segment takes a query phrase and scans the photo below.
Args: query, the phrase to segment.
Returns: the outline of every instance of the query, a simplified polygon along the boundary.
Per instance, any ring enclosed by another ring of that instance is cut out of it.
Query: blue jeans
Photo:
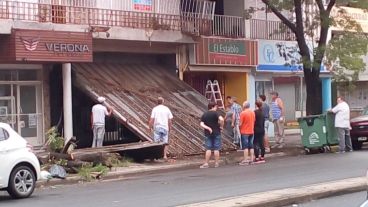
[[[219,134],[217,135],[210,135],[205,137],[205,146],[206,150],[215,150],[217,151],[221,149],[222,144],[221,139],[221,135]]]
[[[241,136],[241,147],[243,150],[246,149],[253,149],[253,144],[254,138],[253,134],[249,135],[243,134]]]

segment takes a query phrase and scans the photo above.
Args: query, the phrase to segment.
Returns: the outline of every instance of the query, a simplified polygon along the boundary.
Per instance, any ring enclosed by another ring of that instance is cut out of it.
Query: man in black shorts
[[[215,167],[219,166],[220,153],[219,151],[221,148],[222,143],[221,142],[221,132],[223,128],[224,122],[224,118],[217,113],[217,104],[215,103],[209,103],[208,106],[208,111],[203,114],[201,118],[200,126],[204,129],[205,139],[205,146],[206,150],[205,157],[205,163],[200,166],[200,168],[208,168],[209,166],[209,162],[212,152],[213,151],[214,151],[215,161]]]

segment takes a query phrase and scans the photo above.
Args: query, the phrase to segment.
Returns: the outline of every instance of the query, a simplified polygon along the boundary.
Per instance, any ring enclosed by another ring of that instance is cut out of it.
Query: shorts
[[[267,118],[264,123],[264,127],[266,132],[268,132],[268,130],[270,122]]]
[[[248,135],[242,134],[241,137],[241,144],[242,150],[247,149],[253,149],[253,145],[254,137],[252,133],[252,135]]]
[[[154,130],[154,142],[155,142],[159,143],[158,142],[166,144],[168,144],[168,130],[166,128],[160,127],[156,127]]]
[[[205,137],[205,146],[206,150],[216,150],[216,151],[220,150],[222,146],[221,136],[220,134],[218,135],[210,135]]]

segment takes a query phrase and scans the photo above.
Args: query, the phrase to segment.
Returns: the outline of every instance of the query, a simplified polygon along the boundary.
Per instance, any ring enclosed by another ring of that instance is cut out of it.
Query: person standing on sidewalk
[[[154,131],[153,132],[153,138],[154,142],[164,143],[163,160],[167,160],[168,149],[169,139],[169,133],[171,129],[173,116],[170,110],[167,106],[163,105],[164,103],[164,98],[160,97],[158,97],[157,102],[157,106],[153,108],[150,118],[149,123],[149,129]]]
[[[111,115],[113,110],[111,107],[107,108],[102,104],[107,100],[103,97],[98,97],[97,100],[99,103],[94,105],[92,108],[91,121],[93,133],[93,137],[92,148],[98,147],[102,147],[103,145],[104,136],[105,132],[105,116],[109,116]]]
[[[204,129],[205,141],[205,146],[206,150],[205,155],[205,160],[204,164],[201,165],[200,168],[208,168],[209,166],[209,161],[211,157],[212,151],[214,151],[215,161],[215,167],[219,167],[220,151],[222,143],[221,136],[221,131],[223,128],[224,122],[224,118],[217,113],[217,104],[215,103],[209,103],[208,106],[208,111],[203,114],[201,118],[200,127]]]
[[[282,148],[284,145],[284,124],[285,120],[284,116],[285,114],[284,104],[278,93],[276,91],[272,91],[274,92],[271,92],[272,98],[271,110],[274,127],[276,141],[275,145],[271,146],[271,148],[276,148],[274,147]]]
[[[351,129],[350,122],[350,110],[349,105],[345,102],[343,97],[339,96],[337,99],[337,105],[329,111],[336,114],[335,117],[335,127],[337,131],[339,142],[339,152],[344,154],[345,150],[346,150],[350,152],[353,151],[352,147],[352,143],[350,135],[350,127]]]
[[[231,125],[233,129],[233,143],[237,145],[241,144],[240,143],[240,137],[239,124],[240,114],[242,110],[241,106],[237,103],[236,97],[227,96],[227,98],[226,98],[230,106],[230,110],[232,111],[232,121]]]
[[[241,149],[244,150],[244,159],[238,164],[243,165],[248,165],[253,163],[254,159],[253,139],[254,131],[255,118],[255,114],[250,108],[250,103],[246,100],[243,104],[243,110],[240,115],[240,122],[239,124],[241,136]]]
[[[264,163],[265,161],[264,157],[265,153],[264,140],[265,134],[264,117],[262,107],[262,102],[260,101],[256,101],[256,110],[254,111],[255,115],[254,135],[254,147],[255,159],[255,163]],[[261,156],[260,154],[261,152]]]
[[[270,150],[268,134],[269,125],[270,121],[269,122],[270,114],[270,108],[268,104],[266,102],[266,96],[264,95],[260,95],[259,98],[261,99],[262,103],[262,110],[264,117],[265,121],[264,122],[265,129],[264,142],[265,150],[266,152],[270,152]]]

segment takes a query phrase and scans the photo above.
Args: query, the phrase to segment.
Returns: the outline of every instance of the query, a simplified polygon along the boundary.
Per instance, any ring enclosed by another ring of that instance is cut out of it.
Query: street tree
[[[302,58],[303,69],[307,95],[306,106],[307,115],[322,114],[322,86],[320,78],[321,67],[325,66],[329,69],[335,68],[335,73],[337,76],[344,77],[347,70],[352,71],[352,77],[357,76],[356,74],[364,69],[365,65],[361,57],[367,53],[367,39],[363,33],[359,24],[353,19],[348,14],[341,6],[352,6],[360,8],[364,8],[368,7],[368,0],[357,0],[352,2],[344,0],[331,0],[327,1],[321,0],[261,0],[266,6],[266,10],[272,12],[280,19],[284,26],[294,33],[299,47],[299,52]],[[328,38],[329,32],[332,27],[344,28],[341,33],[328,44]],[[333,10],[338,12],[332,16]],[[308,46],[311,41],[313,48]],[[285,15],[285,13],[291,14],[293,15]]]

